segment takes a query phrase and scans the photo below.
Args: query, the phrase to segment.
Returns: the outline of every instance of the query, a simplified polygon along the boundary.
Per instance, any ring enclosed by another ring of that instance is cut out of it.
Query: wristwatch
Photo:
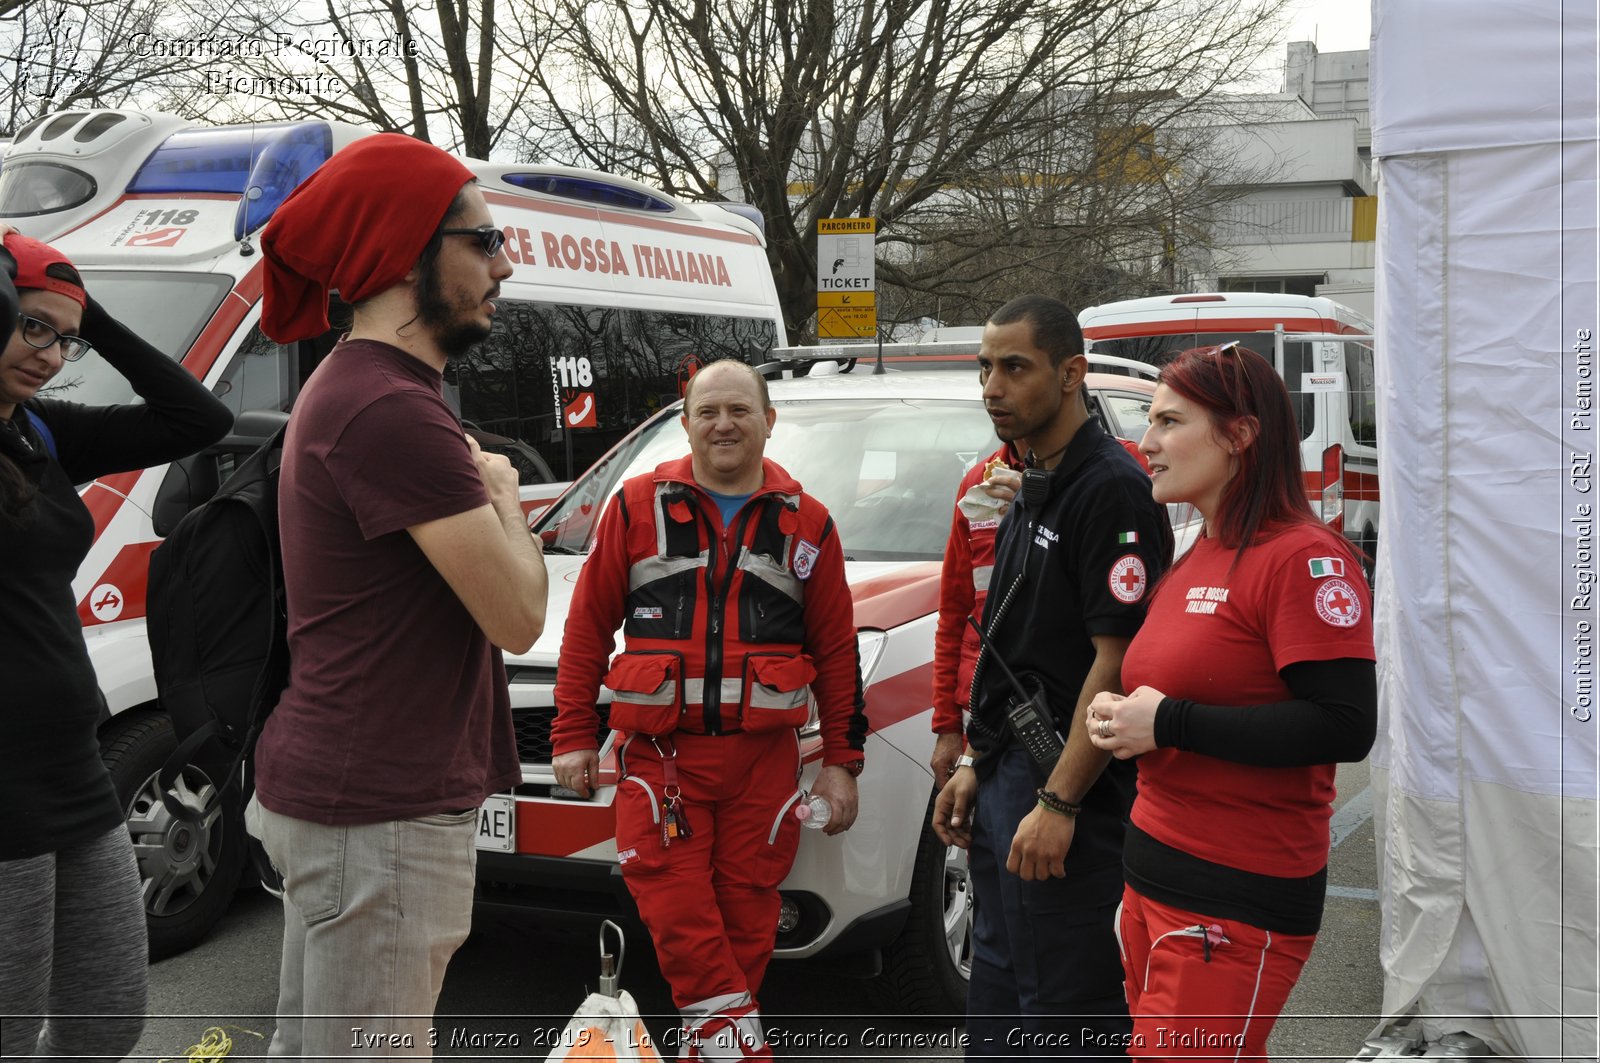
[[[964,767],[971,767],[975,764],[975,759],[972,755],[962,754],[957,759],[955,765],[957,769]]]
[[[865,763],[864,759],[859,758],[854,760],[849,761],[836,765],[842,768],[854,778],[859,776],[864,771]]]

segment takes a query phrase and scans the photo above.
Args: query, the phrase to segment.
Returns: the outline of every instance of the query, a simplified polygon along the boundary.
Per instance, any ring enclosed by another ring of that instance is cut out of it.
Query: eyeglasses
[[[42,350],[47,349],[56,344],[60,343],[63,360],[70,362],[78,360],[94,348],[89,342],[77,336],[65,335],[45,321],[20,313],[19,318],[21,339],[30,346]]]
[[[505,236],[502,230],[490,226],[479,228],[443,228],[438,230],[441,235],[450,236],[468,236],[476,238],[486,257],[493,258],[498,254],[505,242]]]

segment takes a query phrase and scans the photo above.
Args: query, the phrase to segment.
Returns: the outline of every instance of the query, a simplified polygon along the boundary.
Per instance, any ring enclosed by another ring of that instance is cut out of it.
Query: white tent
[[[1482,1036],[1499,1054],[1530,1059],[1594,1059],[1597,1051],[1597,694],[1595,525],[1600,509],[1600,409],[1591,404],[1596,376],[1597,25],[1595,0],[1375,0],[1371,73],[1374,156],[1380,159],[1377,303],[1384,540],[1376,574],[1382,719],[1374,757],[1386,1014],[1420,1011],[1429,1039],[1458,1030]]]

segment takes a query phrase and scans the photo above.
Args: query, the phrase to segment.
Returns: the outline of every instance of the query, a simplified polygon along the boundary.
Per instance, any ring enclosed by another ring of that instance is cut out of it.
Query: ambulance
[[[1369,577],[1378,542],[1379,499],[1373,322],[1354,310],[1328,298],[1276,294],[1231,292],[1186,294],[1127,300],[1089,307],[1078,315],[1090,351],[1159,365],[1169,353],[1187,348],[1236,341],[1273,361],[1292,397],[1301,436],[1302,463],[1308,495],[1324,520],[1347,535],[1363,552]]]
[[[94,541],[73,588],[105,702],[100,744],[125,808],[143,881],[153,957],[170,954],[198,942],[227,906],[245,865],[246,845],[236,807],[194,827],[166,814],[154,780],[174,744],[171,725],[158,704],[144,622],[148,558],[163,534],[214,488],[233,462],[283,422],[301,384],[337,339],[334,333],[290,346],[274,343],[259,330],[263,284],[260,230],[295,187],[332,154],[371,132],[321,120],[212,127],[168,115],[120,110],[72,110],[46,116],[20,129],[0,164],[0,219],[58,247],[82,270],[87,290],[115,316],[188,368],[235,411],[235,431],[214,451],[167,466],[108,476],[79,487],[96,525]],[[757,364],[786,338],[759,217],[740,205],[690,204],[631,180],[582,169],[463,160],[473,171],[505,240],[515,272],[503,285],[492,337],[446,373],[447,393],[486,448],[507,453],[522,475],[524,506],[533,517],[570,481],[644,419],[677,399],[689,371],[704,361],[732,355]],[[46,393],[90,404],[136,401],[123,378],[93,354],[64,366]],[[179,787],[202,801],[218,783],[193,765]]]

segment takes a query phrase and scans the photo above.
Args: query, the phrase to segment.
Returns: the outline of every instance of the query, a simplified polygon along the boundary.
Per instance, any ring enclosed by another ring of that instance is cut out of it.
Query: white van
[[[80,109],[47,116],[21,129],[0,165],[0,218],[60,248],[79,266],[89,292],[115,316],[185,365],[235,410],[236,432],[214,452],[168,466],[104,477],[79,489],[95,520],[95,540],[74,584],[90,653],[107,703],[101,745],[127,813],[144,882],[153,956],[193,945],[226,908],[243,865],[243,836],[231,812],[193,829],[164,812],[154,775],[174,745],[170,724],[157,703],[144,624],[147,560],[163,534],[214,487],[232,459],[281,423],[301,384],[337,337],[279,346],[258,329],[263,288],[259,231],[295,186],[337,150],[370,133],[354,126],[318,121],[209,127],[167,115]],[[492,338],[446,372],[447,388],[467,422],[520,467],[525,507],[535,515],[572,479],[650,414],[675,400],[693,364],[730,354],[755,363],[787,342],[758,217],[713,205],[683,203],[645,185],[593,171],[464,160],[477,176],[516,271],[504,284]],[[47,392],[91,404],[135,400],[122,377],[92,354],[64,367]],[[196,768],[183,781],[202,796],[215,783]]]
[[[1086,308],[1078,316],[1090,351],[1158,364],[1172,351],[1236,341],[1272,360],[1291,393],[1301,433],[1302,464],[1308,495],[1330,525],[1344,532],[1365,554],[1368,571],[1377,549],[1379,496],[1373,322],[1352,309],[1325,297],[1232,292],[1187,294],[1127,300]]]

